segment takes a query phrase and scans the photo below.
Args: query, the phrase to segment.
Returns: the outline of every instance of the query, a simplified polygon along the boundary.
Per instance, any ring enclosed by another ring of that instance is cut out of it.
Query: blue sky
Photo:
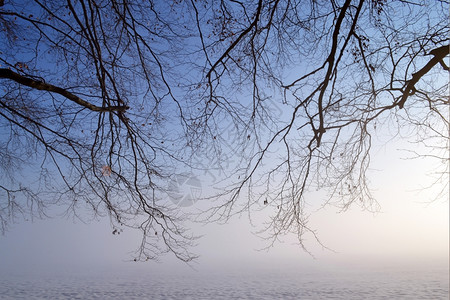
[[[193,265],[198,269],[224,269],[293,268],[299,267],[320,268],[347,266],[366,266],[411,265],[448,266],[449,238],[449,210],[448,195],[432,201],[443,183],[439,181],[433,188],[424,189],[433,180],[426,175],[440,169],[439,162],[429,159],[405,160],[409,153],[398,149],[416,149],[417,145],[408,143],[401,139],[389,140],[389,124],[373,132],[376,136],[373,142],[372,163],[368,173],[375,198],[379,201],[381,211],[373,213],[363,210],[355,204],[349,211],[343,212],[332,206],[319,209],[327,197],[320,191],[306,194],[306,211],[310,216],[310,227],[316,231],[323,244],[334,251],[324,249],[308,235],[305,242],[307,248],[316,258],[304,252],[296,243],[295,236],[285,236],[267,252],[258,250],[268,245],[254,234],[269,217],[266,211],[252,213],[250,223],[246,214],[234,217],[226,225],[186,223],[193,233],[203,235],[193,252],[201,256]],[[169,255],[161,258],[163,264],[130,262],[133,252],[140,243],[139,233],[126,230],[120,235],[113,235],[107,218],[85,224],[76,219],[61,217],[64,206],[50,209],[51,220],[17,221],[0,239],[0,270],[5,271],[29,272],[60,271],[71,269],[122,268],[139,269],[190,270],[186,266]],[[203,196],[210,194],[210,182],[216,180],[210,170],[200,169]],[[242,94],[236,94],[232,100],[243,105],[250,103],[250,96],[240,103]],[[240,92],[246,96],[251,95],[251,88],[243,87]],[[239,166],[239,162],[235,156],[224,160]],[[173,103],[162,110],[170,115],[173,108]],[[167,139],[168,133],[158,132],[158,138]],[[206,161],[206,167],[214,167],[217,161]],[[287,71],[290,76],[297,77],[297,69]],[[187,210],[206,204],[199,201]],[[224,126],[220,117],[217,120],[219,130]],[[256,132],[267,133],[268,130],[259,128]],[[280,118],[279,127],[288,119]],[[226,135],[221,137],[227,142],[230,137]],[[246,136],[234,137],[246,141]],[[26,170],[17,176],[27,176]],[[195,76],[193,71],[185,76]],[[225,145],[223,149],[228,150],[230,145]],[[234,154],[231,150],[223,155]],[[279,155],[273,147],[274,156]],[[214,168],[215,176],[220,171]],[[316,52],[319,57],[325,54]],[[285,111],[288,116],[293,112]],[[306,89],[300,91],[310,93]]]

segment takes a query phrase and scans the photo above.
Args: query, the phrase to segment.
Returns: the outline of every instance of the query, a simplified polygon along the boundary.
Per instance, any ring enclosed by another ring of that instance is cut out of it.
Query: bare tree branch
[[[22,85],[28,86],[38,90],[43,90],[56,93],[61,95],[70,100],[90,110],[98,112],[124,111],[130,107],[124,106],[119,106],[99,107],[92,104],[82,99],[70,92],[65,89],[49,84],[44,81],[39,81],[19,74],[8,69],[0,68],[0,78],[10,79]]]

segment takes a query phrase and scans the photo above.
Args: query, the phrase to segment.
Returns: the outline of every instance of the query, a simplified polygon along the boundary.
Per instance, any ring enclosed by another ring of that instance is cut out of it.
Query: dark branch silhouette
[[[113,235],[128,230],[139,230],[142,237],[133,260],[155,259],[168,252],[185,262],[197,257],[190,250],[197,240],[184,223],[194,217],[178,201],[184,197],[174,188],[188,173],[200,177],[203,188],[200,202],[195,220],[225,222],[237,214],[265,211],[270,215],[261,226],[260,234],[272,247],[282,235],[294,234],[305,251],[304,237],[308,235],[320,243],[318,235],[308,224],[310,191],[320,190],[326,193],[321,203],[345,210],[354,205],[376,211],[378,205],[372,194],[369,178],[373,134],[400,138],[406,132],[416,132],[408,140],[428,149],[428,153],[413,153],[445,161],[435,186],[442,186],[440,196],[448,192],[449,105],[448,64],[449,46],[448,1],[314,0],[124,1],[12,1],[0,1],[0,168],[0,228],[3,233],[17,218],[45,217],[49,206],[65,207],[68,215],[81,218],[86,216],[110,218]],[[198,186],[190,186],[188,193],[197,192]]]
[[[97,112],[125,111],[129,107],[123,106],[99,107],[92,104],[86,101],[71,93],[65,89],[40,81],[24,76],[7,69],[0,68],[0,78],[10,79],[18,83],[38,90],[42,90],[52,92],[59,94],[72,101],[90,110]]]

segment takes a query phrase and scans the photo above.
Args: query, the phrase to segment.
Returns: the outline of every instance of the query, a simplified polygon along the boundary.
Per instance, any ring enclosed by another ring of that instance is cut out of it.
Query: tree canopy
[[[323,201],[345,209],[355,203],[370,209],[376,206],[367,177],[373,133],[380,124],[389,123],[394,138],[406,127],[413,131],[412,140],[430,148],[429,155],[443,161],[443,182],[448,182],[449,108],[448,66],[449,44],[448,1],[405,0],[158,0],[138,1],[93,0],[43,1],[0,0],[0,169],[0,228],[4,231],[17,217],[44,216],[47,207],[64,204],[68,213],[76,215],[86,207],[94,216],[109,216],[115,234],[128,227],[142,231],[142,241],[136,253],[136,260],[154,259],[167,252],[187,262],[196,256],[189,250],[196,238],[184,227],[184,210],[171,204],[168,182],[195,170],[213,176],[216,189],[205,197],[215,200],[202,212],[206,221],[225,221],[237,213],[265,208],[272,216],[263,230],[270,243],[286,233],[294,233],[302,246],[303,234],[315,234],[309,229],[304,208],[310,189],[323,189],[329,196]]]

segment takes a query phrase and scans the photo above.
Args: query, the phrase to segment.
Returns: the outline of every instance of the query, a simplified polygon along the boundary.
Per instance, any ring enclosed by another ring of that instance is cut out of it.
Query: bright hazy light
[[[335,267],[379,267],[412,266],[448,267],[449,239],[449,208],[448,199],[440,199],[430,202],[438,187],[427,189],[422,188],[430,179],[423,174],[433,171],[427,160],[404,160],[405,153],[399,150],[399,143],[392,143],[374,153],[371,174],[372,187],[382,209],[377,213],[363,211],[356,205],[348,211],[340,213],[334,206],[318,210],[311,204],[310,227],[315,229],[324,245],[335,251],[326,250],[310,239],[305,242],[315,259],[301,250],[293,237],[287,237],[268,251],[257,251],[267,244],[250,232],[258,230],[250,225],[245,215],[225,225],[212,224],[205,226],[192,223],[193,232],[205,235],[199,241],[199,246],[193,250],[201,256],[193,266],[197,269],[214,269],[225,270],[263,268],[280,270],[292,268],[309,269]],[[40,221],[18,223],[0,241],[0,264],[4,270],[45,270],[71,268],[89,268],[118,266],[128,268],[143,268],[147,266],[168,271],[175,269],[186,269],[185,265],[170,258],[162,258],[163,264],[144,264],[128,262],[131,258],[129,254],[137,244],[139,236],[127,231],[120,235],[113,235],[106,220],[97,223],[85,224],[70,220],[55,219]],[[318,199],[309,199],[309,203],[317,203],[318,207],[324,201],[319,193],[312,195]]]

